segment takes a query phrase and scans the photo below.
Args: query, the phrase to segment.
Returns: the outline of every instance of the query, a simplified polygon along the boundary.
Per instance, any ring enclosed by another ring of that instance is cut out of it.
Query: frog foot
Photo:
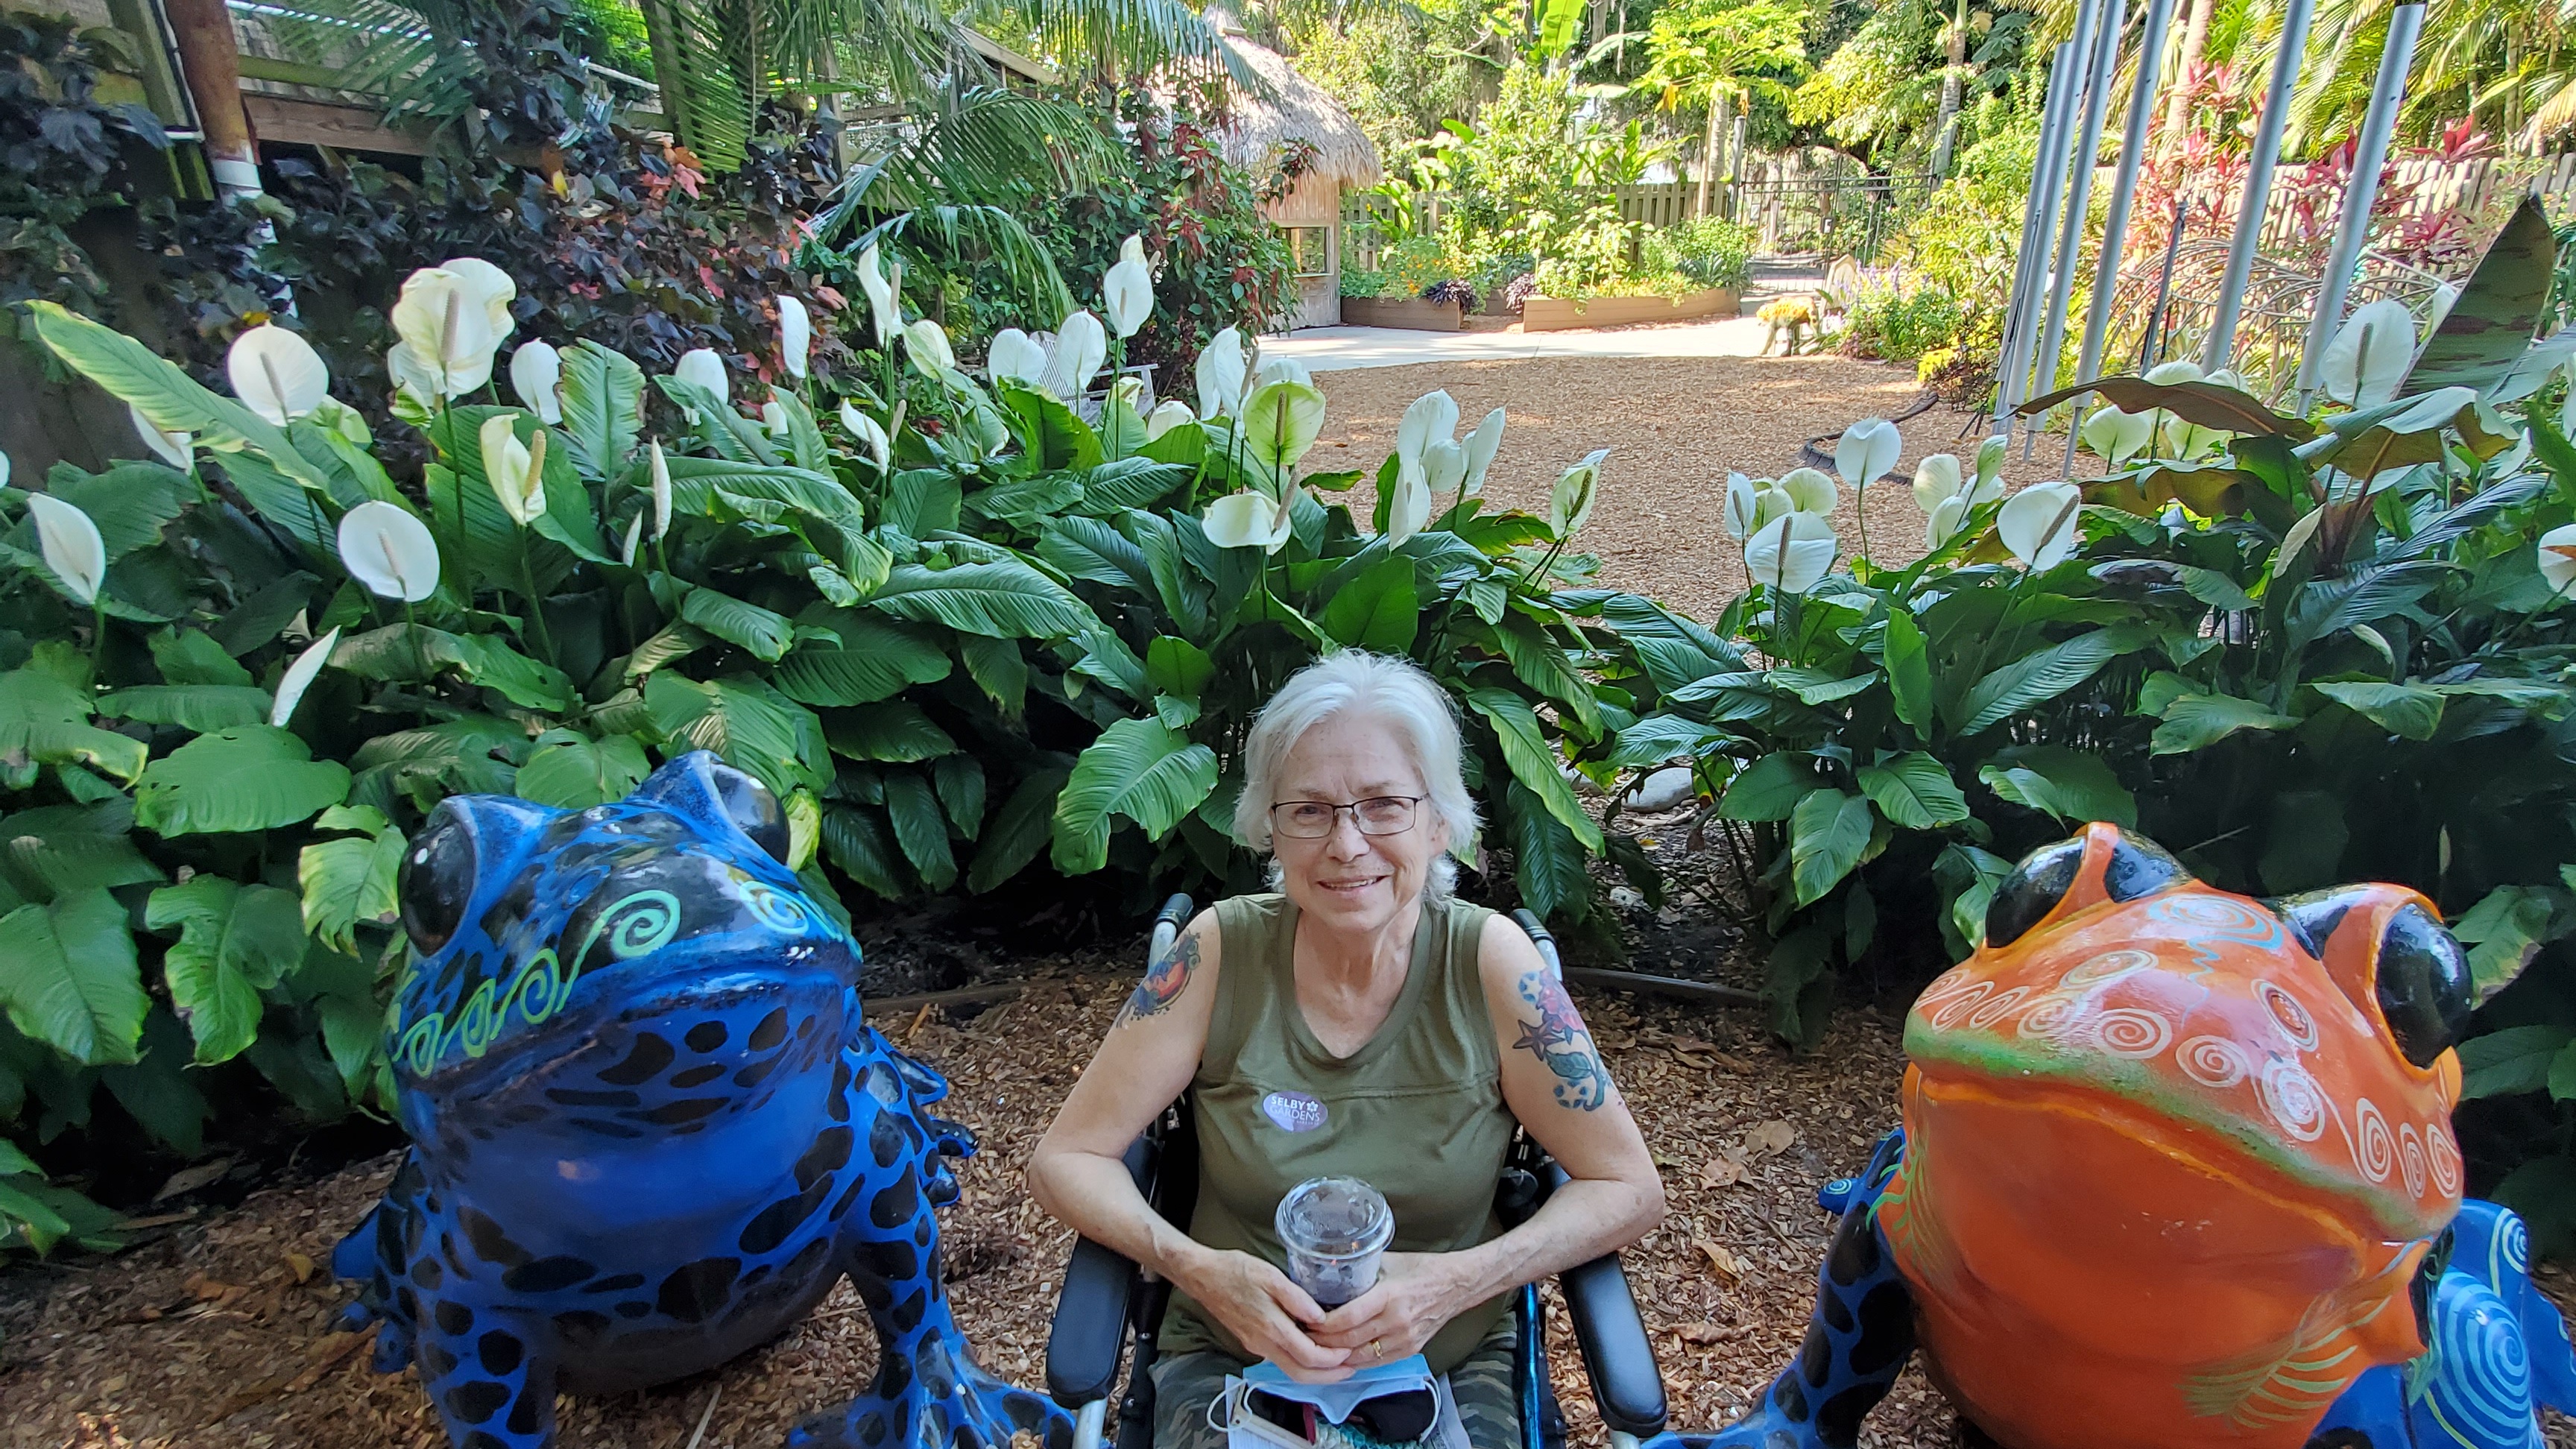
[[[1007,1384],[973,1364],[960,1340],[947,1344],[925,1343],[916,1362],[917,1374],[891,1358],[892,1374],[882,1371],[873,1389],[837,1411],[813,1416],[789,1431],[787,1449],[1008,1449],[1017,1434],[1033,1434],[1044,1449],[1070,1449],[1074,1419],[1044,1396]]]

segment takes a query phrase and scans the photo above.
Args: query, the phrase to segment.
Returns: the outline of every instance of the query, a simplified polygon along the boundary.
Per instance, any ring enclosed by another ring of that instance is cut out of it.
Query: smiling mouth
[[[1389,878],[1382,874],[1367,877],[1338,881],[1322,881],[1317,883],[1324,890],[1342,894],[1356,894],[1375,886]]]

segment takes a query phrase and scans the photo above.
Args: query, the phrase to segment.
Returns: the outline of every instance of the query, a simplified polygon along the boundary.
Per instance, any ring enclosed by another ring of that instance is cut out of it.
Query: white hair
[[[1346,715],[1368,716],[1389,726],[1419,771],[1429,796],[1425,803],[1447,828],[1450,852],[1433,861],[1424,887],[1427,897],[1445,899],[1455,881],[1455,858],[1472,858],[1480,818],[1461,771],[1462,743],[1455,704],[1430,676],[1407,659],[1346,649],[1300,669],[1281,686],[1257,715],[1244,746],[1245,783],[1235,811],[1234,834],[1246,846],[1266,852],[1274,848],[1270,817],[1277,775],[1304,734],[1329,720]],[[1275,889],[1282,875],[1275,859],[1269,872]]]

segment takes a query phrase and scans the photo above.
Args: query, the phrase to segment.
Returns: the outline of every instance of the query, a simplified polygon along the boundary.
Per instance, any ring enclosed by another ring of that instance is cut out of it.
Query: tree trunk
[[[2177,72],[2177,83],[2169,100],[2163,131],[2162,149],[2169,153],[2179,151],[2188,128],[2199,77],[2195,73],[2205,54],[2211,18],[2217,0],[2198,0],[2192,4]]]
[[[1967,56],[1968,18],[1967,0],[1960,0],[1946,37],[1946,66],[1934,128],[1935,140],[1929,168],[1935,176],[1946,176],[1953,158]]]
[[[1713,84],[1708,103],[1708,125],[1693,215],[1697,217],[1710,215],[1712,186],[1721,161],[1721,122],[1726,110],[1725,98]]]

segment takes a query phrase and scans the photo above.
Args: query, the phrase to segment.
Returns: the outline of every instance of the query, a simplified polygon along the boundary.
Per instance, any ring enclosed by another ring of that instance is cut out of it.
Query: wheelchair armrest
[[[1088,1239],[1078,1239],[1067,1265],[1047,1347],[1046,1376],[1050,1394],[1061,1405],[1072,1409],[1107,1397],[1117,1376],[1129,1323],[1129,1310],[1140,1278],[1138,1266],[1113,1250]]]
[[[1581,1355],[1605,1425],[1645,1439],[1661,1432],[1667,1424],[1667,1404],[1660,1373],[1640,1313],[1616,1254],[1611,1253],[1566,1271],[1559,1279]]]

